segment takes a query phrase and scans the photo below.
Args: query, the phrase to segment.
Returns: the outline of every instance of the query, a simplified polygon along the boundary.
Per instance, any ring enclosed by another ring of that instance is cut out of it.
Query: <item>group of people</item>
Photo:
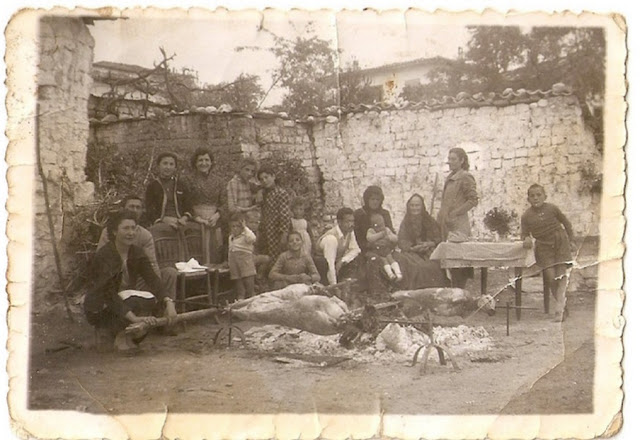
[[[383,208],[384,194],[380,186],[369,186],[363,193],[363,206],[356,210],[346,207],[338,210],[334,226],[313,240],[305,217],[305,200],[290,200],[289,193],[278,185],[276,170],[268,167],[259,168],[253,159],[242,158],[238,171],[225,185],[212,172],[213,154],[204,148],[196,150],[191,161],[192,172],[187,179],[177,179],[178,157],[170,152],[160,154],[156,159],[157,177],[147,186],[144,201],[136,195],[123,199],[123,209],[109,220],[88,271],[89,286],[85,299],[85,313],[90,324],[114,338],[117,346],[134,347],[145,335],[126,337],[123,331],[128,324],[142,321],[153,324],[162,313],[171,325],[176,316],[174,304],[176,279],[175,268],[158,268],[151,233],[140,224],[144,208],[148,224],[175,230],[192,222],[202,225],[204,239],[216,253],[212,260],[227,260],[238,300],[255,294],[255,277],[261,275],[269,280],[274,290],[295,283],[314,283],[335,284],[345,278],[359,278],[370,293],[392,284],[403,289],[449,286],[464,288],[473,271],[469,268],[452,269],[446,275],[438,262],[428,258],[441,241],[461,242],[469,240],[471,233],[469,211],[478,204],[476,182],[469,170],[468,156],[462,148],[452,148],[448,155],[449,174],[445,181],[440,208],[436,219],[427,211],[424,198],[419,194],[411,195],[406,204],[406,211],[397,233],[393,225],[390,212]],[[571,224],[557,207],[545,202],[546,196],[542,186],[534,185],[527,191],[531,208],[522,216],[522,237],[526,248],[535,245],[536,257],[557,299],[556,318],[562,320],[565,307],[564,292],[566,288],[565,263],[571,260],[570,244],[573,240]]]

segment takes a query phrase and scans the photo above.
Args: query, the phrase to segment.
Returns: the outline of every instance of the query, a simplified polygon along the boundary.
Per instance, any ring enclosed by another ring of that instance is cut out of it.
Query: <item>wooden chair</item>
[[[194,240],[189,234],[189,241],[187,241],[184,231],[176,230],[165,224],[159,223],[154,225],[149,229],[154,239],[154,243],[158,264],[161,270],[171,267],[176,270],[175,263],[188,261],[191,257],[188,247],[188,242]],[[196,302],[204,297],[208,298],[210,294],[187,297],[187,280],[205,280],[207,292],[211,291],[209,275],[207,271],[187,273],[178,271],[177,275],[176,298],[176,308],[178,313],[185,312],[187,302]],[[211,304],[210,299],[206,304]]]
[[[216,305],[218,302],[218,297],[223,295],[227,296],[233,293],[233,289],[229,290],[221,291],[222,278],[230,274],[228,266],[223,263],[214,265],[211,261],[211,240],[206,240],[203,225],[197,225],[192,223],[182,229],[186,251],[188,258],[195,258],[202,264],[208,266],[208,273],[213,277],[213,281],[207,280],[207,290],[208,300],[210,305]],[[204,299],[205,295],[203,294],[188,298],[191,300]]]
[[[209,270],[201,272],[185,273],[181,273],[179,292],[182,294],[178,301],[182,308],[189,303],[198,306],[212,306],[214,302],[211,279],[212,272]],[[210,253],[207,243],[205,243],[203,231],[200,224],[190,223],[179,230],[179,235],[183,244],[186,258],[182,261],[187,261],[194,257],[201,265],[208,266]],[[197,291],[195,295],[186,296],[186,286],[187,280],[204,280],[204,290]]]
[[[163,269],[169,267],[175,268],[175,262],[184,261],[184,252],[178,235],[174,229],[167,225],[158,223],[150,227],[149,230],[153,237],[157,261],[160,269]]]

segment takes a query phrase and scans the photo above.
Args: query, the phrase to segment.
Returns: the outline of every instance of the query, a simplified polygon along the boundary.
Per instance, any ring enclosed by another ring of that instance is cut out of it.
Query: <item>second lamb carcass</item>
[[[295,328],[319,335],[331,335],[341,333],[341,323],[340,319],[348,310],[346,304],[338,298],[315,295],[312,287],[302,284],[294,284],[279,290],[264,293],[235,303],[230,306],[232,315],[243,320],[248,320],[268,324],[272,324]]]
[[[495,314],[495,301],[490,295],[476,296],[472,295],[468,290],[457,288],[427,288],[425,289],[398,291],[392,294],[392,298],[405,302],[413,301],[422,308],[427,309],[439,316],[459,316],[464,317],[478,309],[484,310],[490,315]]]

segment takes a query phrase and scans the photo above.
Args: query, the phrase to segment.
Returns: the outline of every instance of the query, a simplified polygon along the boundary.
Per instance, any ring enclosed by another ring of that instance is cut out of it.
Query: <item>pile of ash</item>
[[[411,326],[403,326],[394,323],[388,325],[376,336],[366,333],[361,336],[356,348],[348,349],[339,344],[340,335],[322,336],[294,329],[273,325],[255,327],[245,332],[248,346],[257,350],[273,353],[291,353],[309,355],[319,355],[339,357],[349,357],[357,362],[394,363],[410,362],[419,346],[429,342],[429,336]],[[470,327],[462,325],[456,327],[433,327],[434,341],[449,348],[452,354],[456,355],[493,350],[494,344],[484,327]]]

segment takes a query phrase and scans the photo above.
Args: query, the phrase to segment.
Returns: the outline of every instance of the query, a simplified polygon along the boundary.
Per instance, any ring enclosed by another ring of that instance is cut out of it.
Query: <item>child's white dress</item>
[[[292,225],[292,229],[297,232],[299,232],[302,237],[303,246],[302,244],[302,250],[311,256],[311,239],[309,234],[307,230],[307,223],[306,219],[302,218],[303,219],[299,219],[291,218]]]

